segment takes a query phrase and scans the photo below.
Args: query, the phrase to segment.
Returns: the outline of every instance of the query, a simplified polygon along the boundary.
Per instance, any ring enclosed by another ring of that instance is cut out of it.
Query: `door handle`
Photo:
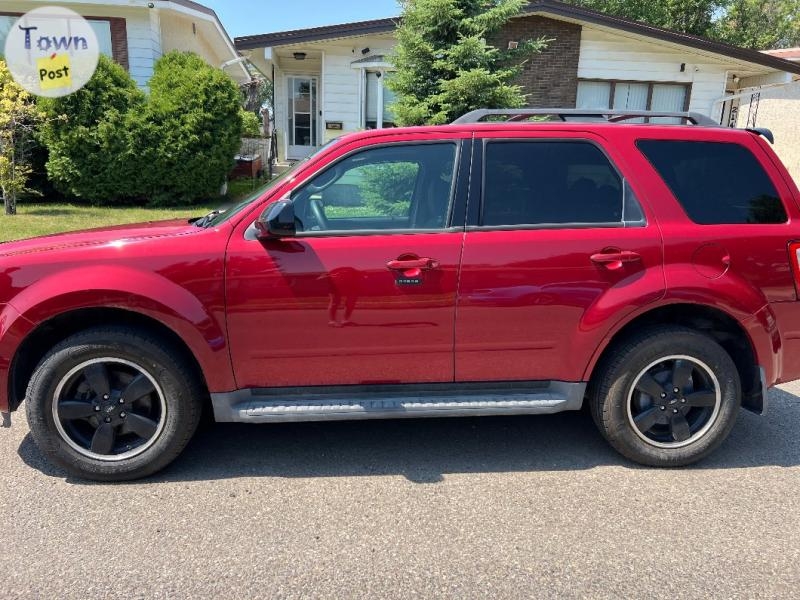
[[[391,270],[395,270],[404,271],[416,269],[423,270],[429,270],[439,268],[439,263],[435,259],[427,258],[419,258],[415,259],[401,259],[389,261],[386,266]]]
[[[591,255],[590,260],[596,264],[605,266],[607,268],[613,270],[621,268],[625,264],[641,261],[641,256],[638,252],[608,248],[601,252]]]

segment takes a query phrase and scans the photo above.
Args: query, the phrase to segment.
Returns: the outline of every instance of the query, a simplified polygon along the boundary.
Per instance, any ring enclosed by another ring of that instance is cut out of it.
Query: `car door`
[[[457,275],[464,234],[465,195],[457,193],[460,163],[467,165],[471,141],[447,139],[435,141],[404,141],[342,149],[337,158],[291,192],[298,232],[294,237],[262,241],[235,233],[230,243],[227,264],[227,308],[230,346],[238,387],[242,388],[445,382],[453,381],[453,340]]]
[[[603,138],[587,133],[548,131],[538,126],[525,132],[487,132],[476,141],[476,171],[483,173],[473,181],[474,198],[481,198],[480,204],[471,202],[460,281],[456,334],[456,381],[581,380],[587,365],[610,326],[638,307],[656,300],[664,294],[662,238],[652,216],[645,212]]]

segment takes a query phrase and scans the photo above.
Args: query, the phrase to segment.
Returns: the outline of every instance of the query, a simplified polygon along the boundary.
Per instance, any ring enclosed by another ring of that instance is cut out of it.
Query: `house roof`
[[[800,61],[800,47],[793,48],[784,49],[768,50],[762,52],[766,54],[787,60],[794,61]]]
[[[334,25],[248,36],[238,37],[234,40],[237,48],[241,50],[301,43],[390,32],[395,31],[400,20],[399,17],[390,18]]]
[[[697,36],[669,30],[624,18],[553,0],[530,1],[519,16],[535,14],[546,15],[607,27],[680,45],[783,71],[800,74],[800,63],[792,62],[785,57],[743,48]],[[240,50],[304,43],[390,32],[395,31],[401,17],[382,19],[240,37],[235,38],[236,47]]]

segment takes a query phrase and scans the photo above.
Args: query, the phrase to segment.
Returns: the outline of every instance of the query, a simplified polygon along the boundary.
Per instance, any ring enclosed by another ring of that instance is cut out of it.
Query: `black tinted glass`
[[[509,142],[503,141],[487,143],[482,224],[487,226],[580,223],[614,223],[623,221],[623,186],[620,177],[599,148],[588,142],[536,141]]]
[[[638,147],[660,174],[691,220],[700,224],[773,224],[786,222],[787,215],[775,187],[762,167],[749,150],[737,144],[708,142],[659,140],[639,140]]]

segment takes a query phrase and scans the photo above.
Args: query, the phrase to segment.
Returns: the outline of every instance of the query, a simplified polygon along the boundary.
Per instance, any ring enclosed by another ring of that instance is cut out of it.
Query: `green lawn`
[[[19,213],[13,217],[0,214],[0,242],[56,233],[121,224],[201,216],[216,207],[206,205],[194,207],[156,209],[134,208],[116,208],[81,206],[65,204],[34,204],[20,203],[17,208]],[[3,207],[0,203],[0,213]]]
[[[267,180],[244,178],[230,181],[227,196],[220,198],[218,203],[210,203],[189,207],[152,209],[144,208],[113,208],[66,204],[31,204],[25,201],[19,203],[17,207],[18,215],[6,217],[0,200],[0,242],[22,239],[50,234],[122,224],[181,218],[199,217],[222,205],[235,203],[249,195],[257,188],[263,185]]]

